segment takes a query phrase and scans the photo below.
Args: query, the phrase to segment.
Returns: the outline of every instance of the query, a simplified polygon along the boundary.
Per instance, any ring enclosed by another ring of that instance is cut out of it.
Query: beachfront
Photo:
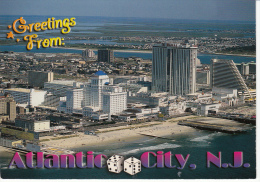
[[[179,142],[174,139],[181,135],[186,135],[194,132],[199,130],[188,126],[178,125],[178,122],[183,121],[198,121],[207,124],[215,124],[228,126],[241,127],[248,127],[248,125],[231,120],[223,119],[219,118],[205,117],[191,115],[189,116],[180,117],[176,118],[172,118],[165,121],[160,121],[148,122],[136,124],[132,124],[121,126],[117,126],[99,129],[95,130],[95,135],[87,135],[82,132],[78,132],[71,135],[66,136],[62,135],[49,136],[41,137],[40,142],[43,145],[50,146],[50,147],[66,149],[71,150],[77,150],[84,147],[97,147],[105,145],[113,144],[117,143],[118,144],[122,143],[131,142],[130,143],[148,136],[148,137],[152,137],[163,138],[167,140]],[[8,152],[6,148],[0,147],[1,151]]]
[[[118,143],[131,142],[140,139],[145,136],[163,137],[167,137],[173,141],[175,137],[181,134],[188,134],[198,129],[196,129],[191,127],[179,125],[178,124],[179,121],[188,120],[195,120],[200,121],[205,123],[218,124],[223,124],[229,126],[236,126],[241,127],[246,124],[239,123],[235,121],[230,120],[226,120],[218,118],[203,117],[193,116],[184,116],[186,117],[173,118],[163,122],[153,122],[137,124],[99,129],[96,131],[96,135],[87,135],[83,133],[78,133],[73,135],[73,137],[63,139],[62,136],[57,136],[55,137],[51,136],[41,137],[41,143],[49,146],[58,147],[68,149],[74,149],[91,146],[99,146],[106,145],[110,143]],[[57,139],[60,137],[62,139]]]
[[[44,137],[41,138],[41,143],[49,146],[58,147],[69,149],[75,149],[80,148],[86,146],[99,146],[104,144],[125,142],[129,142],[134,141],[141,138],[145,135],[151,135],[161,137],[172,135],[185,134],[194,131],[196,129],[185,126],[178,125],[177,121],[182,120],[188,117],[182,117],[177,120],[172,119],[165,122],[152,122],[132,125],[115,127],[107,128],[98,130],[96,135],[87,135],[83,133],[77,133],[77,136],[71,137],[72,138],[60,139],[58,140],[52,136]],[[50,141],[44,141],[49,140]]]

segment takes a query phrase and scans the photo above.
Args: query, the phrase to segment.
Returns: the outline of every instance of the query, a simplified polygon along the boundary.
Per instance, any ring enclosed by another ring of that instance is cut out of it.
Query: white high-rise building
[[[120,113],[127,108],[127,92],[123,92],[123,91],[122,87],[117,86],[113,85],[109,85],[109,77],[102,71],[97,71],[93,77],[91,77],[91,82],[85,85],[84,90],[84,104],[87,108],[84,110],[89,110],[95,112],[98,110],[108,114],[118,114]]]
[[[97,71],[91,78],[91,82],[85,86],[84,91],[84,101],[85,106],[89,106],[102,108],[102,94],[104,87],[104,86],[109,84],[109,77],[102,71]]]
[[[177,44],[164,44],[160,45],[153,46],[152,72],[152,87],[154,91],[159,92],[168,92],[172,95],[182,95],[194,93],[196,92],[196,72],[197,50],[197,46],[187,44],[183,45]]]
[[[82,55],[83,59],[87,59],[87,60],[91,58],[94,58],[95,56],[95,55],[94,51],[90,49],[87,49],[82,51]]]
[[[127,109],[127,92],[123,92],[122,87],[114,85],[110,85],[109,81],[110,81],[109,77],[102,71],[98,71],[91,77],[90,82],[80,86],[83,87],[79,89],[75,88],[74,89],[70,88],[66,93],[66,98],[60,100],[58,110],[59,112],[72,113],[77,113],[82,114],[85,116],[91,117],[97,120],[102,120],[107,119],[113,114],[118,114]]]
[[[126,92],[104,92],[103,95],[103,111],[104,113],[108,113],[112,115],[113,114],[119,114],[123,111],[127,109],[127,96]]]
[[[76,109],[81,109],[83,105],[83,89],[72,89],[67,91],[66,104],[66,112],[69,113],[74,113],[72,112]]]

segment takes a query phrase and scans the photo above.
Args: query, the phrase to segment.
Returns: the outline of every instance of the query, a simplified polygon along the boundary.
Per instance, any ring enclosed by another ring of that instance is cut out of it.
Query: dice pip
[[[124,171],[129,174],[132,175],[136,174],[140,172],[141,172],[141,161],[133,157],[131,157],[127,159],[124,162]]]
[[[114,155],[112,156],[107,160],[107,164],[109,172],[120,173],[123,169],[123,167],[124,157],[119,155]]]

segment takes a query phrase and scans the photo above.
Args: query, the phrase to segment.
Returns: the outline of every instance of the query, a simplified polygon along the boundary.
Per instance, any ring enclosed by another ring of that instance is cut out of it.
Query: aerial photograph
[[[67,179],[169,179],[173,180],[194,179],[248,179],[257,180],[256,149],[257,144],[256,129],[256,5],[260,3],[254,0],[69,0],[0,0],[0,179]]]

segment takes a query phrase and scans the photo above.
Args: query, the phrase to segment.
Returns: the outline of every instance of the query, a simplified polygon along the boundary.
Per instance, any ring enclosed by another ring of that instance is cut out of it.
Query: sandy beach
[[[2,152],[5,153],[3,152],[7,152],[11,151],[7,148],[2,146],[0,146],[0,152],[2,156]]]
[[[78,133],[77,136],[69,138],[63,139],[53,140],[54,136],[42,137],[41,140],[51,139],[48,141],[40,142],[49,146],[64,148],[69,149],[74,149],[86,146],[99,146],[104,144],[113,143],[128,142],[136,140],[141,138],[145,135],[151,135],[161,137],[165,136],[183,134],[194,131],[195,129],[188,127],[179,125],[175,122],[168,121],[166,122],[155,122],[145,123],[134,125],[115,127],[103,129],[98,130],[97,135],[87,135],[82,133]]]
[[[122,126],[112,127],[101,129],[96,130],[96,135],[88,135],[80,132],[67,136],[61,135],[40,137],[40,143],[52,147],[67,149],[72,150],[76,150],[79,148],[91,146],[99,146],[106,145],[112,143],[117,143],[117,144],[139,140],[148,135],[152,137],[165,137],[170,139],[174,141],[176,136],[183,134],[188,134],[196,131],[196,129],[188,126],[178,125],[178,121],[187,120],[193,120],[202,122],[206,123],[217,124],[223,124],[229,126],[241,126],[245,125],[245,124],[230,120],[218,118],[205,117],[193,116],[185,116],[183,117],[173,118],[163,122],[159,121],[142,123]],[[0,152],[7,152],[8,149],[1,147]]]

